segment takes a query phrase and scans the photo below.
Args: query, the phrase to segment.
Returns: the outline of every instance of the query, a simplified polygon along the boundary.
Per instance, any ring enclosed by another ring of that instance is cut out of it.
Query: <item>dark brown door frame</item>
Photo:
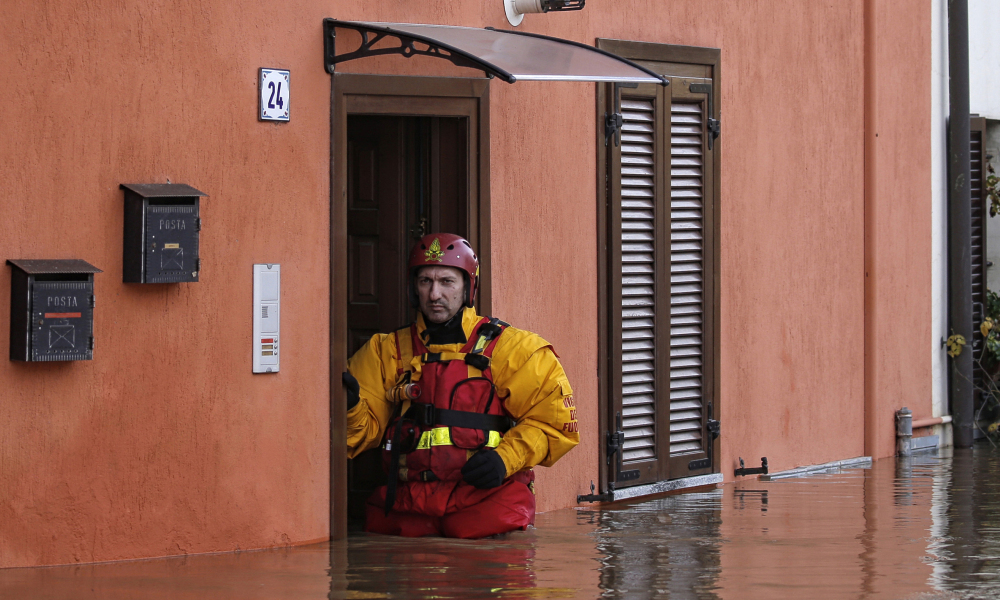
[[[354,74],[334,74],[332,78],[331,105],[330,298],[330,441],[330,527],[332,539],[343,539],[347,534],[346,402],[340,376],[347,363],[347,303],[342,296],[347,288],[347,115],[352,114],[465,117],[469,119],[468,173],[470,241],[477,250],[481,262],[478,307],[481,314],[491,314],[490,261],[490,190],[489,79],[392,76]]]
[[[596,102],[598,122],[596,128],[597,152],[596,179],[599,204],[597,219],[598,255],[598,360],[599,396],[598,425],[601,438],[598,445],[600,492],[607,492],[616,466],[608,461],[605,433],[611,430],[611,378],[613,370],[608,346],[615,341],[614,315],[610,314],[608,297],[616,291],[616,285],[609,277],[609,252],[610,202],[613,192],[607,171],[609,157],[605,136],[605,114],[612,112],[613,98],[607,93],[610,86],[597,85]],[[658,72],[662,72],[664,63],[675,69],[678,65],[699,65],[710,67],[712,71],[712,96],[719,100],[721,89],[721,53],[719,49],[597,38],[596,47],[637,62]],[[721,315],[721,229],[720,225],[721,197],[720,185],[714,185],[711,211],[706,213],[706,225],[712,233],[712,245],[707,249],[706,267],[711,269],[713,291],[706,304],[706,312],[711,312],[714,323],[711,334],[705,338],[713,344],[711,354],[704,357],[710,361],[711,390],[714,401],[711,418],[720,419]],[[712,471],[718,473],[721,466],[720,439],[713,441],[714,464]],[[721,157],[717,156],[713,163],[712,176],[716,182],[720,182]],[[714,118],[720,118],[719,101],[714,102]],[[674,76],[678,73],[661,73]]]

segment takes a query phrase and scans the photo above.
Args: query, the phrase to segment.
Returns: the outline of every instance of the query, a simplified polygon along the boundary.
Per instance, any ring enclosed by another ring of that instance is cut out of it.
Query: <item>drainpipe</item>
[[[969,342],[960,355],[950,360],[950,397],[953,420],[954,446],[962,448],[971,447],[973,442],[973,353],[971,345],[973,334],[971,271],[970,113],[969,98],[969,28],[967,0],[948,0],[949,103],[948,140],[948,216],[948,267],[949,335],[960,334]]]
[[[906,406],[896,411],[897,456],[906,457],[912,455],[912,412]]]
[[[932,427],[936,425],[947,424],[952,423],[952,417],[949,415],[939,417],[933,417],[921,419],[916,419],[912,421],[912,429],[914,430]]]

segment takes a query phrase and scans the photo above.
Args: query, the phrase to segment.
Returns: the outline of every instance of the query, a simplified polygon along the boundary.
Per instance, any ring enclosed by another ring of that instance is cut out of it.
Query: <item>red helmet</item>
[[[472,307],[478,285],[479,271],[479,261],[468,241],[457,235],[446,233],[436,233],[423,236],[413,247],[408,260],[409,277],[408,290],[411,303],[415,308],[419,304],[414,282],[417,269],[426,266],[447,266],[460,269],[465,276],[466,289],[465,306]]]

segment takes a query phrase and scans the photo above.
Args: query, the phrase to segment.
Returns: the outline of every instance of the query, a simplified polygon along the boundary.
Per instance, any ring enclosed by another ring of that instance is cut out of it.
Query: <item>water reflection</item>
[[[935,545],[938,567],[934,572],[933,585],[938,589],[980,593],[988,592],[987,597],[1000,597],[1000,478],[1000,455],[982,451],[974,453],[956,451],[951,461],[946,465],[948,485],[944,486],[941,495],[945,512],[944,533]]]
[[[707,493],[693,493],[669,497],[629,506],[579,514],[580,525],[596,527],[592,533],[601,561],[599,582],[603,595],[611,597],[642,597],[717,598],[713,592],[720,569],[720,526],[723,507],[723,489]]]
[[[492,540],[403,539],[360,534],[342,542],[301,548],[83,566],[0,570],[0,598],[202,599],[443,598],[703,598],[722,599],[837,598],[1000,598],[1000,455],[986,446],[967,451],[876,462],[873,468],[768,482],[744,481],[713,490],[600,509],[567,510],[538,515],[538,529]]]

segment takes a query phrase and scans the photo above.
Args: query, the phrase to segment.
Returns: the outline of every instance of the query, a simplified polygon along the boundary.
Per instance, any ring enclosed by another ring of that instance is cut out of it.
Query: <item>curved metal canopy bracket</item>
[[[509,83],[513,83],[517,80],[513,75],[489,63],[449,45],[427,37],[413,34],[408,34],[386,28],[382,28],[368,24],[325,18],[324,23],[324,43],[326,72],[334,74],[336,64],[362,58],[385,55],[400,55],[408,58],[414,56],[428,56],[446,59],[457,66],[483,70],[488,77],[497,76]],[[336,28],[353,29],[361,35],[361,45],[356,50],[336,55]],[[393,39],[399,44],[391,47],[375,48],[378,43],[388,39]],[[427,47],[423,48],[416,47],[418,43]]]
[[[441,57],[457,66],[483,70],[488,77],[498,77],[509,84],[519,80],[550,81],[607,82],[626,84],[649,83],[668,85],[669,79],[643,66],[603,50],[574,41],[525,32],[453,26],[343,21],[327,18],[324,22],[325,69],[332,75],[337,64],[356,59],[384,55]],[[336,29],[355,30],[360,36],[360,46],[337,55]]]

